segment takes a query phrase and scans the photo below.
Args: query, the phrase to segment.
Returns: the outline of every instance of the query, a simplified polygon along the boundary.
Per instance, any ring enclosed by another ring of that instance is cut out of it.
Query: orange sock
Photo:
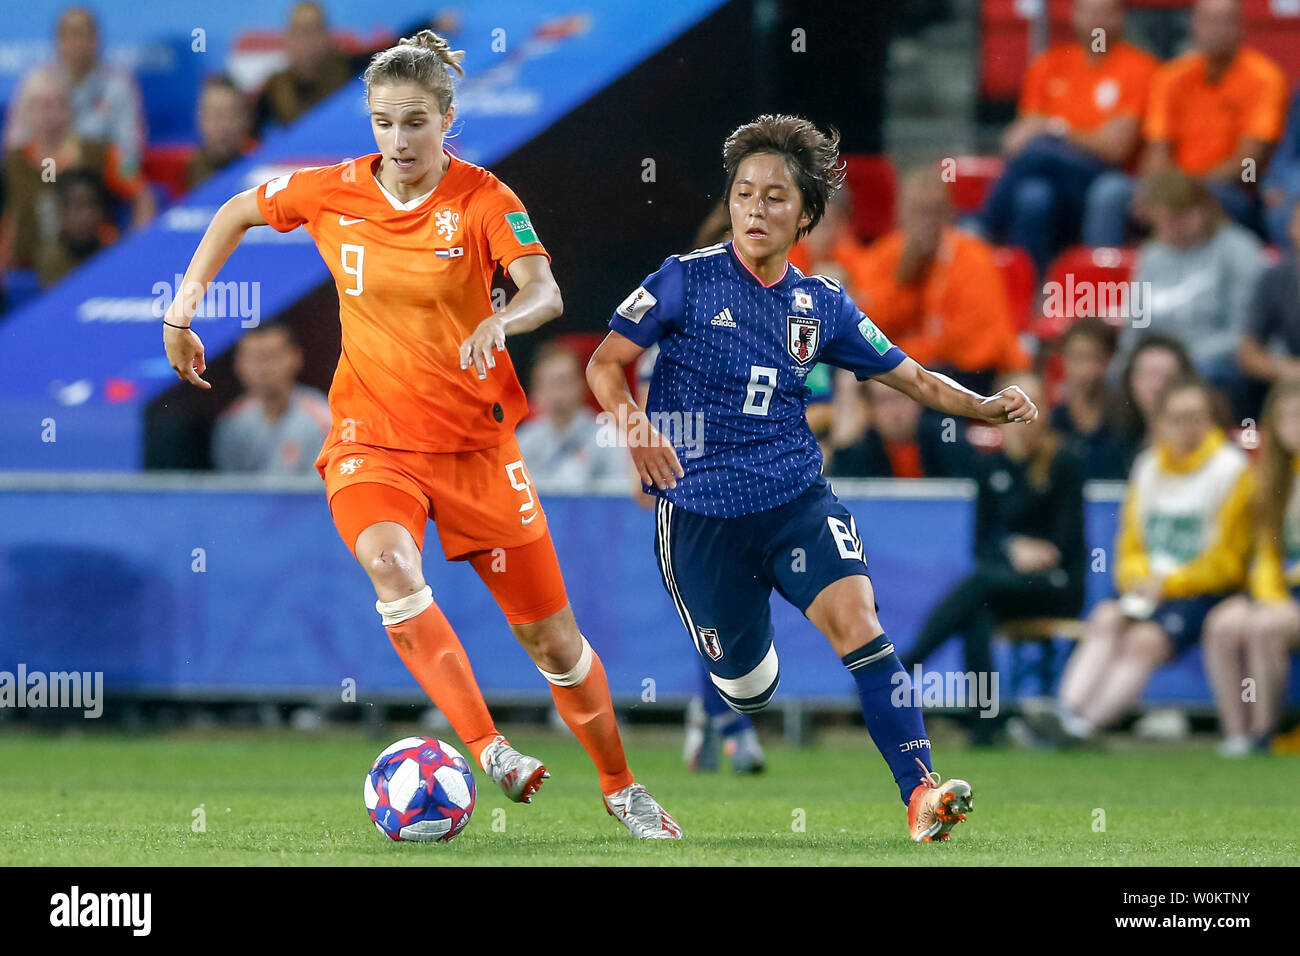
[[[432,600],[431,589],[427,587],[422,591],[394,602],[377,602],[377,607],[384,619],[387,632],[400,658],[470,750],[474,764],[478,764],[480,753],[497,736],[497,730],[479,689],[463,646],[442,611]]]
[[[583,651],[577,664],[567,675],[546,674],[557,710],[584,748],[597,768],[602,794],[612,794],[633,783],[634,778],[628,767],[611,699],[606,673],[598,656],[583,637]]]

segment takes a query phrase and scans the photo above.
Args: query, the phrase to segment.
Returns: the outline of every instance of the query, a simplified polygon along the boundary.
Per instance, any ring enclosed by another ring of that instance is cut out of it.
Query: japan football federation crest
[[[820,319],[813,317],[788,316],[787,347],[789,354],[801,365],[805,365],[812,361],[818,351],[819,339]]]
[[[713,628],[698,627],[696,628],[700,641],[700,646],[711,660],[717,661],[724,655],[717,630]]]

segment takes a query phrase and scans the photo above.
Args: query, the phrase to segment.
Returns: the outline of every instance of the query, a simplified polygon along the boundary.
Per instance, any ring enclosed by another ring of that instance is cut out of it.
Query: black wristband
[[[186,330],[190,329],[190,326],[182,326],[174,324],[169,322],[165,319],[163,319],[163,324],[173,328],[179,329]]]

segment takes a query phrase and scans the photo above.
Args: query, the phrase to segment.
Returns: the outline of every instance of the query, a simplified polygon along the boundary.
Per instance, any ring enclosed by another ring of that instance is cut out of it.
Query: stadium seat
[[[862,242],[869,242],[890,231],[894,227],[897,184],[895,170],[888,158],[881,156],[844,156],[846,185],[853,200],[852,227],[857,238]]]
[[[572,352],[578,357],[581,366],[584,370],[593,353],[605,338],[605,332],[583,333],[575,332],[558,335],[552,340],[555,345]],[[636,367],[634,362],[625,369],[629,386],[636,394]],[[594,395],[586,388],[586,404],[599,414],[602,410]]]
[[[1022,248],[1014,246],[997,246],[994,251],[995,262],[1001,272],[1007,297],[1016,325],[1017,331],[1022,333],[1033,331],[1034,323],[1031,311],[1034,305],[1035,281],[1035,268],[1032,260]]]
[[[1042,316],[1038,320],[1036,332],[1042,341],[1058,340],[1075,318],[1081,317],[1074,314],[1074,299],[1070,298],[1069,291],[1080,287],[1082,283],[1092,283],[1096,289],[1099,285],[1130,281],[1137,253],[1133,248],[1122,248],[1075,246],[1062,253],[1049,269],[1044,287],[1045,298],[1050,295],[1051,283],[1059,283],[1067,307],[1064,315]],[[1102,314],[1102,319],[1117,320],[1117,316]]]
[[[175,201],[186,192],[186,168],[196,148],[193,144],[171,144],[154,144],[147,147],[142,161],[142,172],[147,180],[162,187],[165,191],[169,201]]]
[[[955,177],[952,184],[951,199],[959,216],[969,215],[979,211],[989,190],[1002,172],[1003,162],[1000,157],[986,156],[960,156],[955,158]]]

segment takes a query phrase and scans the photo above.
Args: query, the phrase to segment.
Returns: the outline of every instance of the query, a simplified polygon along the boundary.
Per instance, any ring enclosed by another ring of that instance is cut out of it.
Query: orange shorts
[[[379,521],[394,521],[406,527],[422,552],[427,521],[434,520],[446,559],[470,561],[512,624],[530,623],[561,610],[568,601],[544,514],[514,437],[498,447],[467,452],[443,453],[416,452],[344,442],[323,449],[316,464],[325,482],[332,516],[345,544],[354,553],[359,534]]]

